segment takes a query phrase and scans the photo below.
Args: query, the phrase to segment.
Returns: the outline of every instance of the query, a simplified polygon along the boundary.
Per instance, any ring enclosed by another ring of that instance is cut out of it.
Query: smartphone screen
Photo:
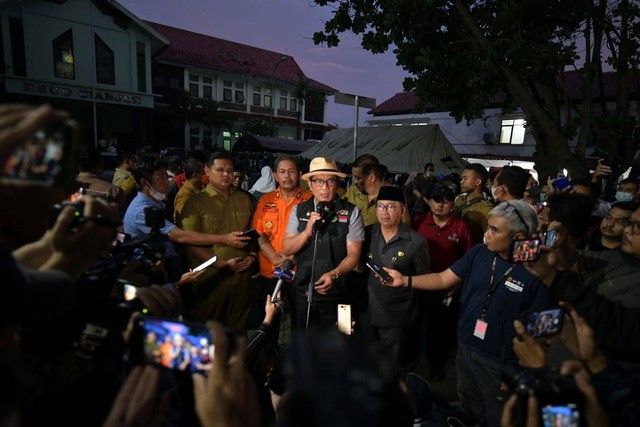
[[[548,230],[544,235],[544,245],[552,247],[555,246],[556,241],[558,233],[558,229],[551,229],[553,230]]]
[[[139,363],[150,363],[180,372],[187,373],[200,373],[206,375],[212,369],[213,353],[213,338],[209,329],[203,324],[184,322],[146,316],[141,316],[137,321],[137,330],[134,336],[135,347],[132,351],[135,361]]]
[[[0,178],[4,180],[24,181],[34,185],[50,186],[57,185],[67,188],[73,183],[79,138],[77,123],[71,119],[59,123],[40,128],[28,142],[16,148],[5,165],[0,171]]]
[[[120,300],[125,302],[134,300],[137,296],[138,285],[132,282],[120,279],[118,281],[119,290],[119,294]]]
[[[541,408],[541,415],[544,427],[578,427],[580,419],[577,404],[569,403],[565,405],[548,405]]]
[[[571,189],[573,188],[570,181],[565,177],[561,178],[558,178],[553,181],[556,187],[559,191],[563,191],[566,187]]]
[[[560,333],[562,329],[564,316],[564,309],[561,307],[551,309],[527,313],[523,315],[523,323],[528,334],[534,338],[554,335]]]
[[[531,262],[537,260],[539,256],[541,240],[536,238],[537,239],[521,239],[512,241],[511,256],[511,261],[514,263]]]
[[[347,304],[338,304],[338,328],[340,332],[347,335],[351,335],[352,328],[351,321],[351,306]]]

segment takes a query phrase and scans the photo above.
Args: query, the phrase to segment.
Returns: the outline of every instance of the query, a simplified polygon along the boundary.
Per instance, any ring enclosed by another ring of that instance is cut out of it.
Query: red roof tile
[[[306,77],[293,57],[275,52],[181,29],[147,21],[150,26],[170,40],[170,45],[158,56],[158,60],[189,66],[206,68],[217,71],[247,76],[254,78],[274,79],[294,85],[298,82],[298,75],[303,75],[307,81],[309,86],[330,93],[338,92],[334,88]],[[288,59],[278,63],[284,57]]]

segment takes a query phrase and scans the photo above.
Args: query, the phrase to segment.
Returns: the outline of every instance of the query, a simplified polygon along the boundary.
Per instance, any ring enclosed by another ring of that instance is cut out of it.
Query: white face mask
[[[162,193],[153,188],[150,184],[148,184],[150,195],[151,197],[157,201],[162,202],[166,199],[167,195],[167,194]]]
[[[491,193],[494,200],[497,200],[498,197],[496,193],[498,187],[492,186],[491,189]]]

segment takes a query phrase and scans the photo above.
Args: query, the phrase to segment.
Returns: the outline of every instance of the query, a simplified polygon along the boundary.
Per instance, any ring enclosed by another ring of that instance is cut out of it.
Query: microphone
[[[326,212],[330,209],[329,208],[324,202],[319,201],[317,204],[315,212],[316,212],[321,215],[321,219],[317,220],[313,225],[313,228],[312,233],[315,235],[320,231],[324,223],[325,219]]]
[[[271,302],[275,303],[277,299],[277,295],[281,288],[284,281],[290,283],[295,276],[295,272],[291,271],[292,266],[293,268],[293,263],[289,258],[283,262],[282,268],[276,268],[274,272],[274,277],[277,277],[278,279],[272,295]]]

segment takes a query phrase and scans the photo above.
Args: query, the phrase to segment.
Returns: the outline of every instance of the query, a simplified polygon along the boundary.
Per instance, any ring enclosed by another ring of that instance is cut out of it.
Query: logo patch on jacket
[[[349,211],[350,210],[345,209],[341,210],[336,213],[338,220],[338,222],[346,222],[348,221],[348,217]]]
[[[277,205],[274,203],[266,203],[263,207],[262,211],[265,212],[277,212]]]

